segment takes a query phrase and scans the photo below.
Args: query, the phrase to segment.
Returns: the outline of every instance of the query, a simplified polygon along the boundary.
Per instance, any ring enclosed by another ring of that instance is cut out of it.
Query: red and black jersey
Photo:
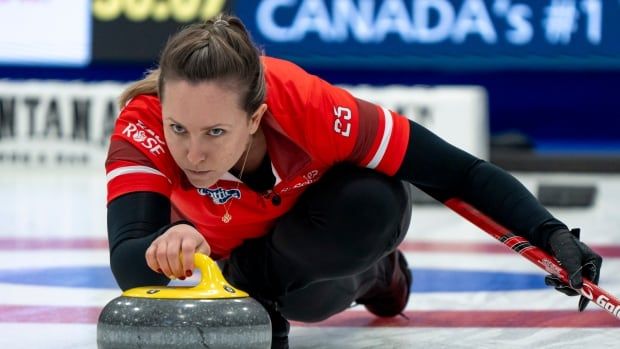
[[[333,86],[287,61],[263,57],[267,87],[267,111],[260,126],[265,134],[272,171],[276,179],[273,189],[268,193],[256,193],[229,172],[210,188],[197,188],[190,186],[171,157],[164,138],[160,102],[156,96],[140,95],[131,100],[122,110],[115,126],[106,165],[109,202],[124,194],[143,191],[160,193],[170,199],[173,209],[174,219],[185,219],[192,222],[209,243],[216,258],[226,256],[245,239],[261,236],[267,233],[277,219],[291,208],[307,187],[318,180],[333,165],[340,162],[350,162],[391,175],[395,174],[403,161],[409,140],[410,124],[406,118],[389,110],[354,97],[343,89]],[[225,224],[221,219],[227,208],[233,219]],[[272,204],[271,195],[279,195],[282,201],[276,205]]]

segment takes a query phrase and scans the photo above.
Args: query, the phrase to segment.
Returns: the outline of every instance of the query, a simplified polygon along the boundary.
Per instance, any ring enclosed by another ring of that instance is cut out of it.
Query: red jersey
[[[409,137],[409,124],[407,118],[379,106],[355,98],[343,89],[333,86],[287,61],[264,57],[262,61],[264,65],[267,88],[266,102],[268,109],[261,122],[276,183],[269,193],[256,193],[229,172],[209,188],[195,188],[189,184],[180,168],[175,164],[165,143],[160,102],[156,96],[142,95],[133,98],[122,110],[116,122],[106,163],[108,195],[108,203],[125,193],[147,191],[159,193],[169,198],[173,207],[172,218],[189,220],[210,244],[213,258],[225,257],[246,239],[262,236],[268,232],[278,217],[290,210],[302,193],[336,163],[349,162],[391,175],[397,171],[404,157]],[[232,218],[227,224],[221,220],[227,209]],[[271,199],[272,195],[280,195],[281,201],[275,205]]]

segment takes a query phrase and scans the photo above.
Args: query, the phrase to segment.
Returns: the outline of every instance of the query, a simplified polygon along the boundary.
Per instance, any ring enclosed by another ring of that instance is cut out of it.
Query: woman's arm
[[[535,245],[547,249],[547,241],[551,233],[560,229],[567,229],[566,225],[553,217],[521,183],[510,174],[494,165],[479,159],[449,144],[419,124],[410,121],[409,141],[404,160],[395,176],[410,182],[440,201],[444,201],[452,197],[458,197],[472,205],[515,233],[526,238]]]
[[[135,287],[150,285],[165,285],[170,281],[166,276],[155,272],[148,267],[145,257],[146,250],[161,233],[169,228],[170,220],[170,203],[168,198],[160,194],[152,192],[133,192],[121,196],[108,203],[107,214],[108,237],[110,252],[110,263],[112,271],[120,288],[124,290]]]
[[[579,290],[582,286],[582,276],[597,284],[599,280],[602,258],[579,240],[578,236],[569,231],[565,224],[552,216],[521,183],[505,171],[493,165],[479,159],[449,144],[417,123],[409,121],[410,126],[409,141],[403,162],[396,174],[398,178],[409,181],[435,198],[443,202],[450,198],[457,197],[470,204],[516,234],[529,240],[532,244],[552,253],[569,274],[570,288]],[[568,295],[578,295],[578,292],[567,292],[566,288],[559,280],[547,277],[547,284]],[[588,298],[581,296],[578,307],[582,312],[588,304]]]

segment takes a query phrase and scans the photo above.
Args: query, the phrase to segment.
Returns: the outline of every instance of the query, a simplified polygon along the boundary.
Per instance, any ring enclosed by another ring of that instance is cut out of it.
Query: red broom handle
[[[524,238],[511,233],[510,231],[470,205],[457,198],[453,198],[444,202],[445,205],[484,231],[511,249],[527,259],[545,271],[557,276],[564,282],[568,284],[568,273],[559,264],[556,259],[541,249],[532,245]],[[583,283],[583,288],[579,292],[583,295],[618,319],[620,319],[620,302],[617,298],[590,281],[584,278]]]

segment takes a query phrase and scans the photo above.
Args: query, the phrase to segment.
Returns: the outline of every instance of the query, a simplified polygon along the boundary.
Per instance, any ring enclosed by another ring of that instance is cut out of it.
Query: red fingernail
[[[163,274],[163,273],[162,269],[157,269],[157,272],[161,274]]]
[[[193,274],[192,270],[186,270],[186,273],[185,273],[187,277],[191,277]]]
[[[179,277],[179,279],[183,281],[183,280],[187,279],[183,276]]]

